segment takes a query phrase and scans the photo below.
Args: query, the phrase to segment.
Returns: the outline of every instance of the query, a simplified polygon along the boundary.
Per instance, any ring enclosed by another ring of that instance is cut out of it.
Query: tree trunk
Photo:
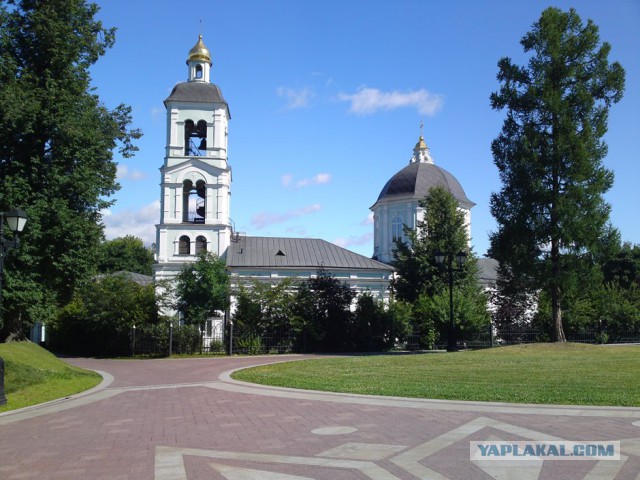
[[[561,295],[560,274],[560,261],[559,242],[555,238],[552,242],[551,255],[552,269],[551,292],[552,321],[553,325],[552,336],[552,340],[556,342],[566,342],[562,321]]]
[[[562,311],[560,301],[559,286],[555,284],[552,288],[552,314],[553,326],[552,337],[553,341],[558,342],[566,342],[566,338],[563,327],[562,320]]]

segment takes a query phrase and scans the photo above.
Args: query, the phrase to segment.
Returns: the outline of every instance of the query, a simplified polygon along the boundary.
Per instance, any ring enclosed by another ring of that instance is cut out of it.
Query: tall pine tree
[[[602,165],[608,149],[603,139],[607,129],[608,112],[611,105],[622,98],[624,86],[624,70],[617,62],[609,63],[610,44],[600,42],[597,26],[590,19],[585,26],[574,9],[564,12],[556,8],[548,8],[521,41],[524,51],[531,55],[527,66],[518,66],[506,57],[498,62],[500,89],[491,95],[491,107],[496,110],[507,109],[501,134],[492,142],[493,157],[502,181],[502,190],[491,197],[491,209],[499,228],[491,236],[491,257],[498,259],[507,278],[532,290],[546,290],[551,302],[553,337],[556,341],[565,341],[561,304],[572,275],[571,260],[592,250],[605,230],[610,208],[602,196],[613,184],[613,174]]]
[[[469,242],[463,213],[459,210],[457,200],[443,187],[437,186],[430,189],[428,196],[418,202],[425,212],[423,221],[418,221],[415,229],[404,228],[409,242],[397,242],[394,254],[394,266],[398,275],[393,284],[396,297],[401,300],[413,303],[424,293],[430,296],[445,288],[448,283],[447,272],[436,264],[435,255],[438,250],[446,256],[445,264],[452,262],[459,251],[467,251]],[[467,279],[474,284],[476,283],[477,266],[474,257],[470,254],[462,272],[456,273],[456,280]]]
[[[130,128],[131,116],[130,108],[122,105],[110,110],[101,102],[91,86],[90,68],[114,43],[114,29],[105,27],[95,19],[98,7],[83,0],[17,0],[0,2],[0,212],[16,206],[24,208],[29,215],[20,250],[12,253],[7,262],[4,319],[4,333],[21,330],[34,320],[46,320],[55,314],[57,308],[70,300],[76,287],[86,281],[95,271],[95,256],[103,234],[101,211],[113,203],[109,198],[118,188],[113,151],[119,147],[122,157],[129,157],[136,149],[131,142],[141,134]]]
[[[437,186],[430,189],[427,197],[419,201],[424,211],[424,219],[418,222],[415,230],[404,228],[409,242],[398,242],[394,254],[394,264],[397,274],[393,284],[397,299],[413,304],[414,332],[424,337],[422,341],[425,346],[434,342],[429,333],[434,328],[438,333],[437,340],[441,342],[449,338],[450,331],[449,306],[450,299],[448,288],[449,282],[448,269],[437,264],[435,257],[436,251],[445,255],[444,265],[452,264],[456,269],[452,271],[454,283],[452,294],[454,298],[454,315],[457,333],[472,334],[488,324],[487,299],[478,281],[479,273],[478,261],[472,251],[468,251],[469,240],[464,215],[460,210],[458,202],[443,186]],[[459,251],[467,252],[467,259],[461,269],[456,268],[455,256]]]

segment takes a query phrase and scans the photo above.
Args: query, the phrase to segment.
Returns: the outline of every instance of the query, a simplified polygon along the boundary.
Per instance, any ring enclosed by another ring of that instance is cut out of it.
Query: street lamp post
[[[27,216],[24,210],[18,208],[5,213],[0,212],[0,319],[2,319],[2,293],[3,283],[4,261],[7,254],[10,250],[19,246],[19,233],[22,232],[27,220]],[[4,389],[4,361],[0,356],[0,405],[4,405],[7,401]],[[4,237],[4,225],[5,219],[9,228],[13,233],[13,239],[8,239]]]
[[[448,274],[449,294],[449,330],[447,352],[453,352],[457,351],[457,343],[456,326],[454,317],[453,294],[453,271],[461,271],[467,255],[462,251],[458,252],[455,256],[448,256],[438,250],[435,254],[435,260],[438,265],[443,265],[446,259],[446,266]],[[454,257],[458,268],[453,267]]]

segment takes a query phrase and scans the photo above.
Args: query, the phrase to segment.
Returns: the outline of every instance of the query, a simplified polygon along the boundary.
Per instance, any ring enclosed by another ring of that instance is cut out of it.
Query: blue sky
[[[461,183],[469,198],[477,204],[472,211],[472,243],[477,254],[486,254],[489,232],[497,228],[489,210],[489,196],[501,188],[490,150],[491,141],[498,135],[505,113],[490,110],[489,95],[499,87],[496,77],[498,60],[505,55],[522,65],[527,61],[518,42],[546,7],[575,8],[585,22],[590,17],[600,28],[601,39],[613,45],[610,60],[618,60],[627,72],[625,97],[610,112],[606,166],[615,172],[615,185],[606,197],[612,206],[611,220],[626,240],[640,244],[640,161],[640,1],[630,0],[556,2],[497,0],[486,1],[350,0],[206,0],[177,1],[101,0],[99,17],[105,25],[117,27],[116,44],[92,69],[93,83],[102,101],[111,108],[122,102],[133,107],[134,125],[144,131],[136,157],[119,161],[120,190],[115,196],[116,202],[105,217],[107,238],[133,234],[150,244],[155,238],[155,225],[159,219],[160,174],[165,148],[165,111],[163,101],[176,83],[187,80],[186,56],[201,32],[212,55],[212,82],[219,86],[230,107],[229,159],[233,172],[231,215],[237,231],[257,236],[293,236],[325,239],[370,257],[373,250],[373,228],[370,209],[387,180],[408,163],[424,120],[424,135],[436,164],[450,171]]]

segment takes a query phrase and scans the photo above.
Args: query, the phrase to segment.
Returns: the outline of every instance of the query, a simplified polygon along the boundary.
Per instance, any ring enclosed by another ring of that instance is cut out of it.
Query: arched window
[[[205,237],[203,236],[198,236],[196,239],[196,245],[195,243],[196,252],[194,253],[198,254],[202,253],[207,252],[207,242]]]
[[[195,69],[195,78],[197,79],[201,79],[203,76],[203,70],[201,65],[197,65]]]
[[[179,238],[179,249],[178,253],[181,255],[189,255],[190,253],[190,239],[188,236],[184,235]]]
[[[392,241],[396,242],[397,241],[402,241],[404,238],[403,232],[404,222],[401,216],[398,215],[393,218],[391,226],[392,234]]]

